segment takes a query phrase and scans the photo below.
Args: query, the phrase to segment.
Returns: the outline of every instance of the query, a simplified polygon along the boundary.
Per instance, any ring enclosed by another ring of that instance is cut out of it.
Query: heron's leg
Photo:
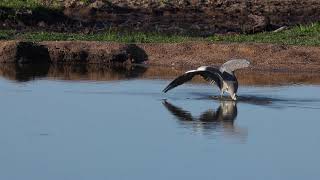
[[[231,94],[232,101],[233,99],[234,101],[237,100],[237,97],[235,93]]]
[[[220,98],[222,98],[224,93],[224,90],[221,90],[220,94]]]

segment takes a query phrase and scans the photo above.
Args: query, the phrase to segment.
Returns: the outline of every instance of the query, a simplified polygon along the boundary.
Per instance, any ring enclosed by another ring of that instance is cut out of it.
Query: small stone
[[[47,25],[44,21],[40,21],[37,25],[40,27],[46,27]]]
[[[105,3],[101,1],[97,1],[91,4],[90,5],[91,8],[100,9],[105,5]]]

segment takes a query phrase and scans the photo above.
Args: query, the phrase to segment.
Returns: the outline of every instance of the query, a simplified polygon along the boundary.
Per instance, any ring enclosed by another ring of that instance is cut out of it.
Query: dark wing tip
[[[168,91],[167,87],[161,91],[164,93],[166,93]]]
[[[162,92],[166,93],[168,91],[188,81],[192,79],[193,77],[197,72],[189,71],[183,74],[184,75],[179,76],[175,79],[168,85],[166,86],[168,87],[164,88]]]
[[[172,84],[174,83],[171,83],[161,91],[164,93],[166,93],[173,88]]]

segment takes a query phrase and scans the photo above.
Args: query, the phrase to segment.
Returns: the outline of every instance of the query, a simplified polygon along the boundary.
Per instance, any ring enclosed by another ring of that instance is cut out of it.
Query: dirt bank
[[[87,63],[91,64],[108,63],[141,63],[155,65],[181,67],[194,67],[204,65],[219,65],[229,59],[236,58],[244,58],[249,59],[252,63],[251,70],[262,70],[302,72],[306,71],[313,72],[320,72],[320,48],[307,46],[295,46],[264,44],[218,44],[202,42],[176,43],[170,44],[159,43],[151,44],[129,44],[101,42],[67,41],[34,43],[14,41],[0,41],[0,62],[5,63],[13,62],[24,63],[37,63],[41,62],[46,63]]]
[[[197,0],[144,1],[138,0],[120,0],[104,1],[96,0],[91,3],[85,4],[75,1],[65,1],[64,6],[65,7],[64,14],[70,18],[81,20],[87,20],[88,22],[97,21],[104,22],[101,24],[112,24],[113,27],[142,31],[151,31],[167,33],[178,33],[205,36],[217,33],[235,32],[240,33],[244,32],[249,33],[276,29],[282,26],[289,26],[308,23],[315,22],[320,20],[320,2],[317,0],[302,0],[298,1],[288,0],[216,0],[211,0],[207,1]]]
[[[79,1],[74,0],[54,1],[55,3],[59,2],[59,8],[53,8],[53,1],[47,0],[38,0],[46,5],[31,9],[25,8],[0,7],[0,28],[6,28],[68,32],[90,32],[103,31],[113,28],[118,30],[131,31],[144,31],[166,33],[175,33],[192,35],[197,36],[205,36],[217,33],[226,33],[230,32],[237,33],[250,33],[273,30],[283,26],[291,26],[301,24],[307,24],[320,21],[320,2],[317,0],[244,0],[210,0],[206,1],[198,0],[170,0],[152,1],[130,0],[101,0]]]

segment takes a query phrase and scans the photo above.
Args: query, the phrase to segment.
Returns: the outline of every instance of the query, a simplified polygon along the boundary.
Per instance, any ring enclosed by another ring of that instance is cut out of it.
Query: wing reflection
[[[247,137],[247,130],[242,128],[237,127],[234,123],[237,117],[238,111],[236,102],[232,101],[221,101],[219,107],[216,109],[209,109],[201,114],[200,116],[193,116],[190,112],[172,104],[165,100],[163,104],[169,112],[179,120],[178,123],[184,127],[192,129],[195,132],[201,132],[207,135],[222,132],[227,135],[237,136],[242,137]]]

